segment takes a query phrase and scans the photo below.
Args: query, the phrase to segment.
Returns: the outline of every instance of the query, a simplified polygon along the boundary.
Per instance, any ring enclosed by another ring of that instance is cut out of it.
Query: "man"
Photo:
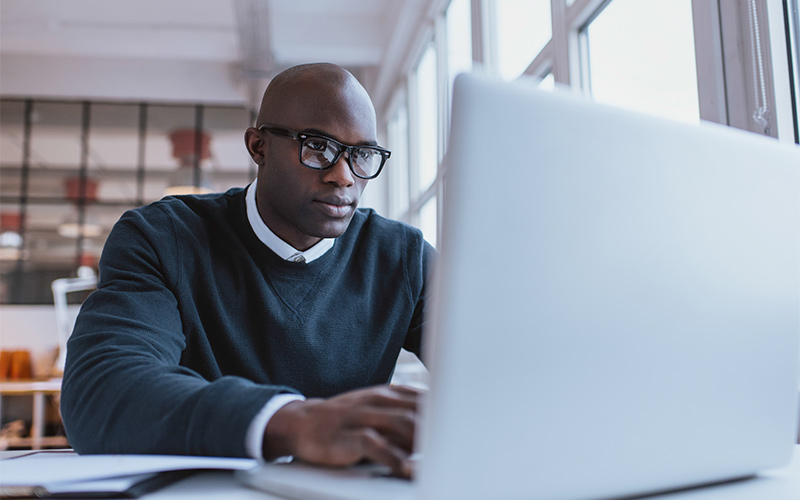
[[[100,264],[100,287],[85,301],[69,344],[62,396],[62,414],[70,442],[79,453],[147,453],[246,456],[271,459],[290,455],[316,464],[349,465],[365,459],[390,466],[396,474],[409,476],[418,394],[413,388],[387,386],[401,347],[420,354],[427,277],[434,251],[417,230],[356,207],[368,179],[378,175],[390,153],[377,146],[375,111],[365,90],[350,73],[330,63],[296,66],[275,77],[266,90],[255,128],[246,130],[245,145],[258,167],[257,179],[249,187],[212,195],[171,197],[124,214],[108,238]]]

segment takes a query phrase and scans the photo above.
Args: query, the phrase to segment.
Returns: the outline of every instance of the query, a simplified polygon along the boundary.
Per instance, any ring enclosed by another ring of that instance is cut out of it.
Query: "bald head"
[[[266,123],[287,126],[302,126],[297,122],[308,115],[310,111],[316,111],[322,114],[336,114],[346,110],[354,115],[375,123],[375,113],[373,105],[367,92],[351,73],[338,65],[327,63],[313,63],[292,67],[278,74],[269,84],[264,94],[256,124],[257,127]]]

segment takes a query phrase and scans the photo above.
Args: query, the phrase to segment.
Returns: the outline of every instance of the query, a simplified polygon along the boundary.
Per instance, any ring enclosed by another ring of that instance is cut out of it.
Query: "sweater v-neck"
[[[244,240],[253,254],[261,270],[270,273],[277,273],[286,277],[291,277],[299,279],[307,279],[322,272],[334,261],[341,250],[341,237],[336,239],[331,249],[318,258],[310,262],[295,262],[284,260],[259,239],[248,221],[246,209],[246,190],[243,189],[234,195],[232,200],[230,221],[244,237]]]

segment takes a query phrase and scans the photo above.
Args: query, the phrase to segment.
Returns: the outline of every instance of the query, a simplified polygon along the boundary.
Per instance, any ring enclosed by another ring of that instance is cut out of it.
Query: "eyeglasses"
[[[266,124],[259,127],[260,131],[265,131],[272,134],[291,138],[299,142],[299,161],[306,167],[317,170],[324,170],[337,163],[343,153],[347,152],[348,165],[355,176],[364,179],[373,179],[379,175],[386,161],[391,155],[391,151],[375,146],[351,146],[343,144],[331,138],[320,135],[293,131],[285,128]]]

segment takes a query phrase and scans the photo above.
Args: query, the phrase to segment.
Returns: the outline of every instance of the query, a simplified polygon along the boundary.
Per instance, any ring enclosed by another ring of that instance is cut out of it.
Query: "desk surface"
[[[787,467],[777,470],[764,472],[755,478],[726,484],[661,495],[647,498],[655,500],[800,500],[800,444],[795,449],[793,460]],[[218,499],[237,500],[272,500],[281,498],[244,487],[236,482],[232,473],[214,471],[198,474],[146,496],[147,500],[187,499],[206,500]]]
[[[726,484],[649,497],[654,500],[800,500],[800,444],[795,449],[793,460],[787,467],[771,471],[766,471],[755,478]],[[216,471],[208,471],[199,473],[143,497],[148,500],[281,500],[281,498],[242,486],[235,479],[232,472]],[[14,452],[0,452],[0,458],[6,458],[18,454]]]

